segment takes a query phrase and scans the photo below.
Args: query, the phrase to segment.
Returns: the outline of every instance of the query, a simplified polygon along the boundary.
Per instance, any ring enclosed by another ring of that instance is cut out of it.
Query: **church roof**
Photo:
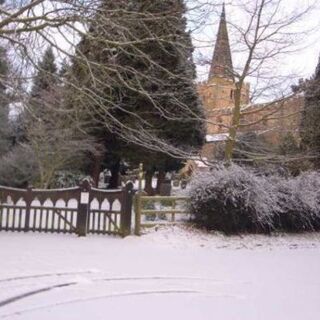
[[[221,77],[229,79],[233,81],[234,79],[232,74],[233,68],[231,52],[230,48],[228,32],[226,19],[225,4],[223,4],[223,7],[220,20],[219,28],[211,65],[209,76],[209,80],[215,77]]]

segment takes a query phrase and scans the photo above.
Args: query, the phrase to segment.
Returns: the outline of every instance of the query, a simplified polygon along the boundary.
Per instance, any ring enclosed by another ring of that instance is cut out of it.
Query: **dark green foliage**
[[[320,103],[320,59],[318,64],[314,78],[310,81],[308,83],[305,93],[305,108],[302,119],[301,125],[301,129],[302,145],[314,158],[313,162],[317,168],[320,168]]]
[[[254,132],[244,133],[239,135],[239,139],[237,141],[235,145],[234,152],[234,159],[238,162],[236,163],[247,164],[257,166],[263,165],[264,163],[270,156],[274,151],[270,143],[268,143],[263,135],[259,135]]]
[[[56,78],[57,71],[57,67],[55,61],[55,57],[52,48],[48,47],[44,53],[43,57],[39,62],[37,68],[37,73],[33,81],[33,86],[31,92],[31,97],[37,97],[41,95],[44,90],[48,91],[54,88],[57,81],[57,76]]]
[[[265,139],[265,137],[254,132],[248,132],[246,133],[239,133],[238,137],[235,143],[233,160],[238,163],[244,165],[255,166],[264,165],[266,160],[274,151],[272,147]],[[215,158],[218,160],[223,160],[225,156],[225,143],[221,143],[216,147],[215,154]]]
[[[297,139],[293,135],[293,134],[289,132],[282,138],[278,147],[278,152],[283,159],[282,163],[282,167],[287,170],[290,174],[294,176],[298,176],[299,174],[312,168],[312,164],[309,160],[305,158],[305,155],[298,144]]]
[[[9,104],[10,100],[7,91],[7,87],[9,68],[9,64],[6,52],[1,46],[0,48],[0,157],[4,155],[5,153],[9,151],[11,145],[10,136],[9,112]]]
[[[58,72],[53,51],[51,47],[48,47],[44,53],[42,58],[39,62],[36,69],[36,73],[33,79],[33,84],[31,90],[29,102],[29,106],[31,119],[27,120],[33,122],[36,118],[41,121],[46,119],[48,112],[48,107],[54,106],[58,108],[60,103],[58,95]]]
[[[240,133],[235,145],[234,152],[234,162],[242,166],[246,166],[250,168],[256,168],[262,174],[269,174],[276,173],[284,175],[291,175],[296,176],[303,172],[313,168],[310,162],[306,157],[298,142],[298,138],[290,131],[281,137],[278,145],[273,145],[265,138],[263,134],[260,135],[254,132],[248,132],[246,133]],[[215,150],[215,158],[222,161],[224,158],[224,144],[219,144]]]
[[[9,65],[5,49],[1,47],[0,48],[0,76],[1,74],[0,81],[0,89],[1,93],[4,92],[7,86],[6,83],[6,78],[8,74],[9,70]]]
[[[33,131],[37,131],[36,129],[40,126],[48,131],[53,130],[56,124],[56,115],[53,115],[54,109],[58,109],[60,106],[60,99],[59,95],[57,67],[55,61],[55,57],[52,48],[48,47],[39,61],[35,71],[27,108],[20,114],[16,122],[16,131],[17,129],[18,140],[25,142],[29,142],[34,138],[30,137],[34,135]],[[45,134],[45,132],[40,132],[40,129],[38,135]]]
[[[79,88],[96,92],[98,99],[94,102],[88,97],[73,101],[75,105],[85,104],[87,109],[91,105],[90,116],[94,136],[105,139],[107,148],[112,150],[114,145],[110,141],[120,145],[119,156],[134,163],[143,161],[149,170],[161,169],[168,170],[172,167],[176,167],[179,163],[166,154],[176,148],[189,152],[200,149],[204,140],[204,126],[202,120],[204,115],[194,82],[195,70],[192,58],[192,46],[190,36],[186,31],[185,8],[183,1],[177,0],[169,0],[153,1],[149,0],[127,1],[123,0],[117,1],[105,0],[97,16],[96,23],[92,25],[88,36],[83,39],[78,49],[91,63],[89,74],[87,63],[81,62],[81,55],[74,61],[73,76]],[[100,131],[96,129],[99,122]]]
[[[61,78],[62,74],[59,74],[52,49],[48,48],[39,62],[30,95],[28,107],[22,117],[24,124],[26,138],[26,142],[34,153],[39,169],[38,171],[39,175],[35,182],[35,187],[47,188],[51,187],[56,178],[57,172],[64,170],[78,170],[82,165],[83,158],[95,150],[96,144],[85,135],[78,131],[77,124],[66,108],[62,96],[62,92],[64,88]]]
[[[54,144],[55,138],[55,131],[59,123],[58,113],[54,111],[59,109],[61,105],[58,83],[58,72],[53,51],[51,47],[48,47],[43,54],[36,67],[35,73],[27,107],[24,113],[20,115],[20,123],[18,123],[18,128],[20,131],[24,131],[24,139],[28,141],[31,145],[35,144],[44,152],[43,148],[46,143],[50,144]],[[51,148],[48,145],[45,149]]]
[[[297,141],[293,135],[289,132],[283,137],[279,145],[279,152],[280,154],[285,156],[288,155],[294,155],[299,153],[300,151]]]

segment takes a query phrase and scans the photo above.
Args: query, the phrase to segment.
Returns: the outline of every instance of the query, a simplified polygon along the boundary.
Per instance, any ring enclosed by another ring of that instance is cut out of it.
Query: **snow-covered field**
[[[150,230],[147,234],[140,237],[128,237],[124,239],[105,236],[90,236],[83,238],[67,235],[0,233],[0,319],[43,320],[59,319],[78,320],[86,319],[193,320],[216,319],[220,320],[257,319],[305,320],[320,319],[320,234],[269,237],[263,236],[224,237],[218,234],[211,235],[183,227],[176,226]]]

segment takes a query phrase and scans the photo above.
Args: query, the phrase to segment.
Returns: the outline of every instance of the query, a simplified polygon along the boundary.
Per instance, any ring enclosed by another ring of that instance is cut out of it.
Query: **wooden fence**
[[[173,223],[176,221],[176,215],[187,215],[186,204],[189,199],[188,197],[164,196],[148,196],[143,192],[140,191],[136,194],[134,202],[135,206],[135,235],[141,235],[141,227],[150,226],[150,223],[146,224],[142,223],[142,216],[170,215]],[[165,203],[166,204],[159,209],[155,209],[155,204]],[[152,209],[145,209],[146,205],[153,207]]]
[[[139,181],[138,187],[138,191],[135,195],[134,200],[135,222],[135,226],[134,231],[135,235],[140,235],[142,227],[155,225],[151,223],[146,224],[142,222],[142,217],[162,215],[171,215],[171,222],[175,223],[176,219],[176,215],[187,215],[189,214],[186,208],[186,204],[189,200],[189,197],[177,196],[170,196],[166,195],[158,196],[148,196],[142,189],[142,180],[144,176],[143,165],[144,164],[140,163],[138,177]],[[160,208],[155,208],[156,204],[160,204]],[[150,209],[145,207],[152,207]],[[169,189],[171,190],[171,184]]]
[[[117,190],[103,190],[92,188],[88,182],[84,182],[81,186],[73,188],[54,190],[22,189],[9,188],[0,186],[0,230],[8,231],[73,233],[84,236],[88,233],[99,234],[114,234],[124,236],[130,234],[131,228],[131,218],[133,191],[133,185],[129,182],[124,188]]]
[[[92,188],[86,180],[81,186],[73,188],[52,190],[26,189],[17,189],[0,186],[0,231],[37,232],[66,233],[74,233],[85,237],[88,233],[97,234],[112,234],[124,236],[131,234],[132,209],[134,192],[132,183],[128,182],[124,188],[115,190],[105,190]],[[141,163],[139,170],[139,187],[134,199],[135,211],[135,225],[134,230],[136,235],[141,235],[141,230],[146,224],[142,221],[142,217],[163,215],[171,217],[169,222],[176,222],[176,215],[188,215],[185,205],[189,197],[173,196],[147,196],[142,190],[143,167]],[[148,222],[148,226],[153,224]]]

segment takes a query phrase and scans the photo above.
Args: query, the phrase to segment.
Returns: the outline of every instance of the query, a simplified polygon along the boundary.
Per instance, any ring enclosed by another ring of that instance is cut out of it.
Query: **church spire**
[[[316,80],[320,79],[320,56],[319,54],[318,66],[317,64],[315,75],[315,79],[318,79]]]
[[[211,64],[209,76],[209,80],[215,77],[220,77],[229,79],[234,80],[232,73],[233,69],[232,59],[229,41],[226,19],[225,5],[223,2],[223,5],[217,37],[216,43],[213,55],[212,63]]]

